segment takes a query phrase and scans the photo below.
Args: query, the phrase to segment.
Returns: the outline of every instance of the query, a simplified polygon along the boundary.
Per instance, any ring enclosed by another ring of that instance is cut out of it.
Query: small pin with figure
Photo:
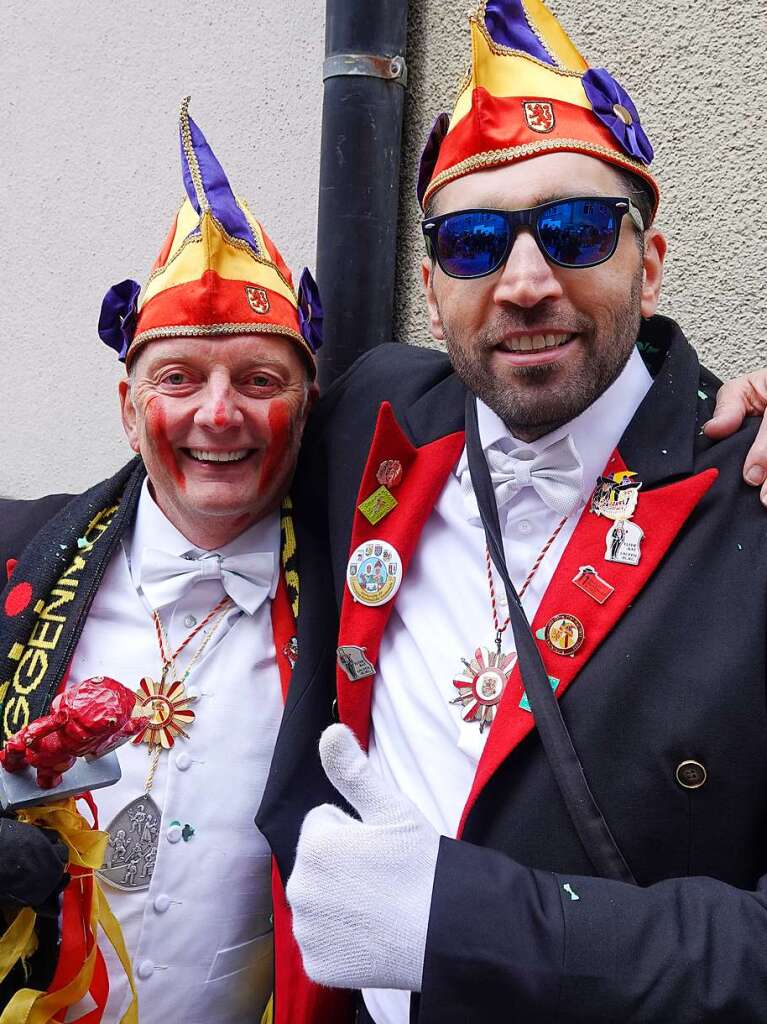
[[[573,890],[570,883],[563,883],[563,890],[568,894],[571,901],[577,901],[581,898]]]

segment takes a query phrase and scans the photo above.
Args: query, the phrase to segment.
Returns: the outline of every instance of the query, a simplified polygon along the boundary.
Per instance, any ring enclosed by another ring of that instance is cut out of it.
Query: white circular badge
[[[371,540],[358,546],[349,559],[346,576],[349,589],[355,601],[373,607],[385,604],[393,598],[400,586],[402,575],[402,561],[396,549],[389,543],[379,540]]]

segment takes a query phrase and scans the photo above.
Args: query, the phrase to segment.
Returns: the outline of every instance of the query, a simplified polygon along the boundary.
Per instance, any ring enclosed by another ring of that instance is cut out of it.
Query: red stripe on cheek
[[[269,445],[264,457],[259,482],[259,494],[262,495],[271,488],[275,479],[284,466],[284,461],[292,436],[292,426],[289,407],[285,400],[275,399],[271,402],[268,414],[268,421],[271,435]]]
[[[177,461],[175,452],[167,436],[166,417],[165,410],[159,398],[150,403],[146,411],[147,433],[163,465],[180,489],[185,489],[185,476]]]

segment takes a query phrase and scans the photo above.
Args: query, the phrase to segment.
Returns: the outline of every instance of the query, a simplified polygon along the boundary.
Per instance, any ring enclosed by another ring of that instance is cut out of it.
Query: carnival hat
[[[118,358],[129,364],[139,350],[151,340],[173,337],[223,336],[237,334],[275,334],[284,336],[301,349],[314,376],[316,372],[316,353],[322,342],[322,311],[316,286],[308,270],[304,270],[296,295],[289,270],[278,250],[242,199],[233,193],[225,173],[200,130],[188,113],[189,97],[182,104],[180,116],[181,167],[186,194],[143,290],[137,282],[129,279],[109,289],[103,301],[98,327],[100,338],[118,353]]]
[[[472,62],[451,117],[442,113],[435,123],[421,159],[418,183],[418,198],[425,209],[441,187],[461,176],[553,152],[569,151],[591,155],[633,173],[648,183],[653,195],[653,217],[659,200],[659,187],[648,169],[654,152],[642,128],[637,110],[628,94],[604,68],[591,69],[551,12],[538,0],[484,0],[471,18]]]

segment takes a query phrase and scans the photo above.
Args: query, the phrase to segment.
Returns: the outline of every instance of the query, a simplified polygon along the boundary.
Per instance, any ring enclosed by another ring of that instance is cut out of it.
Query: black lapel
[[[0,638],[2,721],[0,728],[2,740],[47,711],[69,663],[94,596],[117,543],[133,519],[145,471],[142,460],[135,458],[114,476],[69,501],[32,539],[21,555],[12,576],[0,596]]]

